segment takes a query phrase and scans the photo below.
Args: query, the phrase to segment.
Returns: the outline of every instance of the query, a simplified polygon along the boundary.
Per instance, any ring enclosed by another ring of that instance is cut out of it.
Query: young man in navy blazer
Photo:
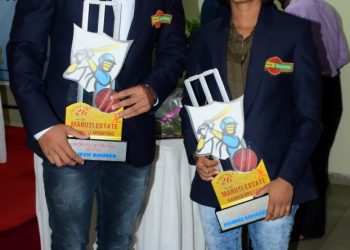
[[[249,234],[252,241],[253,248],[261,250],[274,249],[278,250],[287,249],[294,216],[299,204],[317,197],[309,162],[309,158],[319,138],[322,129],[320,121],[321,85],[321,71],[312,39],[310,22],[279,11],[270,0],[226,0],[232,14],[215,20],[202,27],[191,39],[187,73],[189,77],[213,68],[218,68],[226,89],[232,99],[244,95],[244,118],[245,122],[244,139],[253,145],[265,163],[271,182],[255,194],[256,198],[269,193],[269,202],[265,219],[248,225]],[[220,207],[210,182],[219,172],[219,162],[205,157],[193,157],[197,143],[193,133],[187,112],[184,108],[181,114],[185,145],[190,163],[196,165],[197,171],[192,183],[191,199],[200,204],[200,213],[207,243],[209,249],[241,249],[241,227],[222,233],[215,215],[215,208]],[[222,101],[221,95],[215,82],[208,77],[208,86],[215,101]],[[200,106],[207,102],[198,84],[193,83],[193,87]],[[269,62],[294,65],[284,72],[269,67]],[[183,105],[192,105],[186,91],[183,100]]]
[[[98,202],[97,243],[101,249],[127,249],[131,241],[131,231],[144,200],[150,173],[150,165],[154,158],[155,140],[154,111],[176,86],[178,78],[182,75],[185,60],[186,42],[184,31],[184,14],[181,0],[121,1],[127,13],[121,17],[121,33],[122,40],[134,40],[116,81],[116,98],[124,97],[115,108],[123,106],[125,110],[121,114],[124,118],[122,139],[128,141],[126,163],[116,163],[85,161],[75,153],[67,142],[67,134],[85,140],[87,136],[64,124],[65,107],[76,100],[71,100],[73,82],[62,78],[63,74],[70,64],[70,58],[74,24],[82,26],[83,1],[68,1],[50,0],[32,1],[18,0],[9,43],[7,48],[10,77],[10,85],[16,99],[29,140],[30,147],[44,159],[43,168],[44,182],[49,215],[49,223],[52,230],[52,249],[85,249],[87,243],[91,217],[93,198],[96,192]],[[153,25],[151,19],[159,10],[172,16],[170,23],[163,23],[159,26]],[[106,10],[104,32],[112,37],[114,19],[112,10]],[[97,33],[98,13],[97,8],[91,7],[88,30]],[[46,76],[42,79],[48,41],[49,59]]]

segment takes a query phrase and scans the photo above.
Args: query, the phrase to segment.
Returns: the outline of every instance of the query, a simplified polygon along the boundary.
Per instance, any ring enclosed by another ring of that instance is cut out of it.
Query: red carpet
[[[37,222],[36,217],[18,226],[3,232],[0,232],[0,250],[40,250],[40,240]]]
[[[0,164],[0,199],[1,203],[0,208],[0,232],[17,226],[27,221],[35,218],[35,182],[34,171],[33,154],[25,145],[25,135],[22,128],[10,127],[6,127],[6,142],[8,155],[6,164]]]

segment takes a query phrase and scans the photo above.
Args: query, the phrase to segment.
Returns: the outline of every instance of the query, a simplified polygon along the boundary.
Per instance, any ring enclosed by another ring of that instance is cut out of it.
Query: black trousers
[[[323,77],[323,105],[322,112],[323,132],[319,142],[314,152],[311,157],[311,163],[317,185],[320,195],[321,196],[317,199],[301,205],[298,210],[295,219],[294,229],[292,234],[294,238],[302,235],[306,238],[318,238],[323,236],[325,232],[326,212],[326,192],[329,184],[328,173],[328,165],[330,153],[341,118],[343,109],[342,104],[342,98],[340,78],[339,74],[334,77]]]

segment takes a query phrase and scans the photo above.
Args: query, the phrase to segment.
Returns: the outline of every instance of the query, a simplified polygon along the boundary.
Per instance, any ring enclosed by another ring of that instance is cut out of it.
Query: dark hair
[[[231,0],[217,0],[220,4],[225,5],[229,5],[230,1]],[[261,0],[261,1],[263,4],[268,3],[272,3],[275,1],[273,0]]]

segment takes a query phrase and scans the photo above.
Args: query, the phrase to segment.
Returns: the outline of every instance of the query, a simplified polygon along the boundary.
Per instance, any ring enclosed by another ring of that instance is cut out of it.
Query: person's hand
[[[73,166],[77,164],[83,164],[84,160],[73,151],[67,140],[67,136],[71,135],[77,138],[84,139],[88,139],[90,135],[86,135],[70,127],[63,124],[59,124],[54,126],[47,131],[44,135],[42,135],[38,141],[41,148],[44,154],[47,158],[51,164],[53,164],[59,167],[67,165]]]
[[[196,157],[196,168],[198,173],[202,180],[206,181],[210,181],[220,172],[219,161],[217,160],[211,160],[204,156],[199,156],[201,157]]]
[[[117,113],[118,117],[130,118],[141,114],[147,112],[151,109],[155,102],[156,96],[152,88],[147,85],[143,84],[138,85],[118,92],[113,93],[110,97],[120,101],[113,105],[112,109],[115,110],[124,107],[124,111]]]
[[[269,194],[269,199],[267,211],[267,214],[265,218],[266,221],[273,220],[277,219],[290,214],[291,210],[291,204],[293,196],[294,191],[293,190],[293,186],[288,182],[281,178],[277,178],[269,183],[255,194],[254,197],[259,197],[265,194]]]

